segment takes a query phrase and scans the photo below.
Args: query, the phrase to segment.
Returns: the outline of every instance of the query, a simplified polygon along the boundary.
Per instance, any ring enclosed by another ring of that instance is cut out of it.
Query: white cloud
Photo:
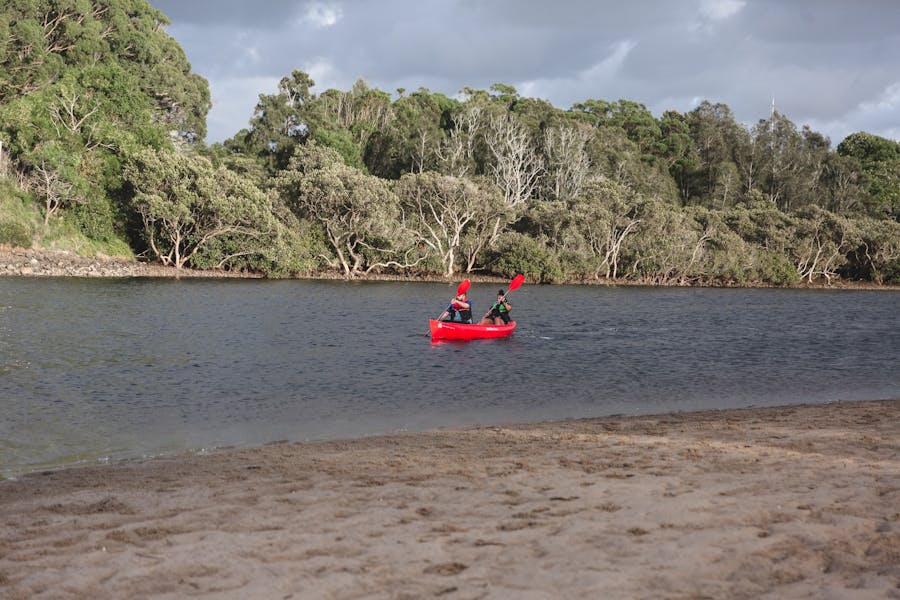
[[[340,89],[344,89],[348,87],[342,74],[338,73],[331,62],[324,58],[319,57],[300,65],[300,69],[308,74],[315,81],[314,93],[320,93],[330,88]]]
[[[326,28],[331,27],[338,23],[343,17],[343,12],[340,6],[331,6],[320,3],[313,3],[308,6],[306,11],[300,19],[301,23],[307,23],[316,28]]]
[[[611,54],[599,62],[569,78],[548,78],[525,81],[516,85],[521,95],[528,97],[546,98],[568,96],[570,102],[581,101],[598,96],[604,86],[610,84],[621,71],[624,63],[630,53],[637,45],[633,40],[619,40],[613,45]]]
[[[892,84],[886,88],[878,99],[873,102],[864,102],[859,105],[859,109],[863,114],[872,113],[883,113],[897,117],[896,121],[900,122],[900,81]]]
[[[241,129],[247,127],[249,120],[252,116],[260,94],[266,94],[275,93],[280,78],[267,77],[247,77],[243,78],[220,79],[209,81],[213,105],[207,117],[207,123],[208,133],[206,138],[209,143],[220,142],[233,135]]]
[[[745,5],[744,0],[702,0],[700,8],[701,15],[705,18],[712,21],[720,21],[729,18],[741,10]]]
[[[688,21],[687,28],[689,32],[710,35],[716,30],[715,26],[735,15],[743,9],[745,5],[744,0],[701,0],[698,18],[694,21]]]
[[[849,120],[854,124],[856,132],[861,129],[880,136],[900,141],[900,81],[893,83],[886,88],[876,100],[860,103],[857,108],[848,115]]]
[[[825,120],[810,119],[810,125],[814,130],[825,131],[829,132],[833,146],[839,144],[846,136],[856,132],[863,131],[900,142],[900,80],[886,87],[877,98],[859,103],[856,107],[835,119]]]
[[[582,74],[581,78],[590,81],[598,79],[604,79],[616,74],[620,71],[627,57],[636,46],[635,42],[626,39],[618,42],[614,45],[612,54],[597,64],[588,69]]]

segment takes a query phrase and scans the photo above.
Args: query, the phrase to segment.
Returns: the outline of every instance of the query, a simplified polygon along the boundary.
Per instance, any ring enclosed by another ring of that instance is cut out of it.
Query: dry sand
[[[37,474],[0,483],[0,597],[5,598],[711,598],[900,598],[900,400],[592,420],[431,432],[337,442],[289,444]]]

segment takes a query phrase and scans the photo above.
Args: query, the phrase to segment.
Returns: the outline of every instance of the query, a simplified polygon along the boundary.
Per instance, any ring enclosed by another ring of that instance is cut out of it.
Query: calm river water
[[[97,280],[0,278],[0,476],[49,467],[283,440],[324,439],[463,425],[827,401],[900,397],[900,294],[888,291],[831,291],[621,288],[525,286],[510,295],[519,326],[512,339],[434,344],[425,335],[428,317],[440,314],[456,286],[429,283],[224,280]],[[497,285],[475,284],[470,291],[477,313],[484,311],[496,292]]]

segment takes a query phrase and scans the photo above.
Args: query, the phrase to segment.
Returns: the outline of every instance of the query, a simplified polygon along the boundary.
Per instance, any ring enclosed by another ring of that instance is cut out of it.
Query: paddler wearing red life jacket
[[[472,314],[471,310],[472,306],[471,302],[467,297],[466,293],[461,293],[453,298],[444,314],[437,320],[443,320],[460,322],[470,324],[472,323]]]

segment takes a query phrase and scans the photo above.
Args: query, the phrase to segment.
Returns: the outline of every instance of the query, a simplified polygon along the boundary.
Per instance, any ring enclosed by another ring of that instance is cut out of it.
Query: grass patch
[[[67,250],[83,256],[94,256],[102,254],[130,259],[134,259],[134,255],[128,244],[120,238],[112,238],[104,240],[96,240],[89,238],[76,226],[67,222],[65,212],[60,216],[53,216],[47,225],[44,224],[43,208],[31,195],[20,190],[16,184],[8,178],[0,176],[0,244],[17,247]]]
[[[14,182],[5,177],[0,177],[0,244],[27,248],[32,246],[37,226],[42,223],[39,215],[36,211],[29,195],[18,189]]]

